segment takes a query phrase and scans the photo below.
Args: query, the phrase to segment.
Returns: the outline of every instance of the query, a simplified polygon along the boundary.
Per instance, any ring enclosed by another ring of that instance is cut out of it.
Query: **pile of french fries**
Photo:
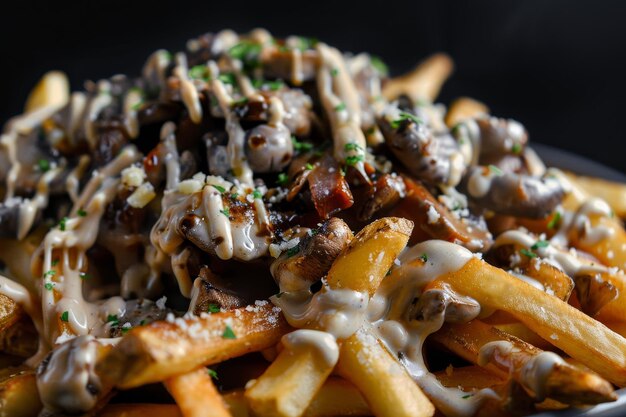
[[[288,323],[280,309],[265,299],[254,305],[210,314],[159,321],[132,329],[97,362],[96,371],[106,389],[91,416],[117,417],[150,416],[156,417],[247,416],[315,417],[361,415],[398,417],[433,416],[440,400],[410,376],[401,357],[382,340],[366,318],[347,336],[333,338],[339,351],[335,360],[328,361],[313,344],[299,349],[288,349],[281,341],[297,330]],[[590,246],[581,234],[568,236],[571,246],[589,257],[580,256],[580,263],[600,263],[608,269],[592,274],[572,276],[536,255],[522,259],[521,272],[541,284],[543,290],[521,280],[507,270],[474,256],[460,268],[431,278],[422,291],[439,289],[473,299],[481,305],[481,315],[468,322],[447,322],[427,338],[426,352],[444,352],[443,367],[432,369],[432,376],[442,386],[463,391],[463,400],[489,388],[495,394],[474,411],[478,415],[508,415],[608,402],[616,399],[615,388],[626,386],[626,276],[620,271],[626,267],[626,235],[620,218],[626,217],[626,185],[566,174],[572,187],[561,209],[575,211],[593,196],[605,199],[615,213],[615,217],[590,216],[591,226],[601,225],[612,231],[606,238]],[[382,218],[364,227],[334,261],[320,291],[352,290],[373,299],[384,280],[394,279],[400,254],[405,250],[413,225],[408,219]],[[36,416],[42,411],[34,368],[22,363],[37,351],[37,332],[24,309],[9,297],[0,294],[0,416]],[[406,93],[415,99],[433,100],[452,69],[450,59],[438,54],[422,64],[412,73],[389,82],[382,93],[390,100]],[[445,121],[451,126],[465,118],[489,112],[484,104],[464,97],[453,103]],[[115,402],[116,395],[125,390],[138,393],[158,382],[170,393],[139,403]],[[3,258],[32,255],[27,239],[17,247],[12,241],[0,241]],[[54,80],[51,85],[40,85],[27,102],[32,111],[54,91]],[[555,234],[547,221],[521,223],[537,236]],[[427,257],[408,261],[415,270],[425,267]],[[499,249],[509,255],[524,249],[511,244]],[[322,323],[310,322],[303,329],[325,331]],[[12,271],[13,275],[27,275],[27,271]]]

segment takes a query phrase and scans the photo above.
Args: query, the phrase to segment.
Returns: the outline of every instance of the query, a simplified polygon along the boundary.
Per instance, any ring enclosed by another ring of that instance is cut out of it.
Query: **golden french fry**
[[[109,404],[96,415],[99,417],[143,417],[147,416],[154,417],[183,417],[178,406],[171,404]]]
[[[0,331],[0,352],[25,358],[30,357],[36,353],[38,346],[38,334],[31,320],[27,317],[22,316],[22,318],[4,330]]]
[[[468,97],[461,97],[454,100],[450,106],[445,118],[446,125],[450,128],[454,127],[458,123],[467,119],[489,114],[489,108],[483,103]]]
[[[219,393],[213,384],[212,377],[206,368],[202,367],[189,373],[175,376],[166,380],[164,383],[167,389],[175,400],[179,407],[181,412],[184,417],[205,417],[210,410],[211,417],[230,417],[232,416]]]
[[[482,366],[503,378],[510,376],[528,390],[533,391],[540,400],[549,397],[564,403],[576,405],[585,404],[595,404],[603,402],[612,401],[616,398],[611,384],[593,373],[577,368],[563,361],[556,361],[552,367],[539,371],[540,363],[546,353],[531,345],[490,325],[475,320],[465,324],[448,324],[438,332],[432,335],[433,339],[458,355],[469,361]],[[542,376],[536,375],[528,370],[537,367],[537,372],[543,372]],[[483,351],[486,344],[492,344],[493,349]]]
[[[413,228],[413,222],[402,218],[387,217],[374,221],[361,230],[337,258],[328,273],[327,280],[328,286],[332,289],[340,289],[345,288],[361,292],[368,292],[371,296],[377,289],[398,255],[405,248]]]
[[[394,100],[404,93],[415,101],[426,100],[430,102],[434,101],[444,83],[451,74],[454,68],[454,64],[451,58],[447,55],[443,53],[437,53],[429,57],[420,63],[414,70],[399,77],[388,80],[383,87],[383,95],[388,100]]]
[[[540,337],[526,326],[524,324],[517,322],[513,322],[511,323],[493,324],[493,326],[500,330],[504,332],[512,335],[534,346],[543,350],[551,350],[554,348],[551,344]]]
[[[0,381],[0,417],[36,417],[42,408],[42,406],[37,389],[35,372],[32,370],[20,370],[19,368],[14,370],[4,370],[3,378]]]
[[[617,216],[622,217],[626,217],[626,184],[611,181],[599,178],[580,176],[568,172],[566,175],[569,180],[587,193],[592,196],[601,198],[609,204]]]
[[[604,325],[564,302],[512,276],[503,270],[476,259],[471,259],[460,270],[443,275],[430,285],[435,287],[446,283],[461,294],[471,296],[485,308],[504,310],[514,316],[537,334],[613,383],[621,386],[626,385],[626,339],[613,332]]]
[[[68,79],[65,73],[58,71],[50,71],[45,74],[35,86],[28,96],[25,106],[25,112],[30,112],[48,106],[56,106],[60,107],[64,105],[68,102],[70,89]]]
[[[432,416],[435,410],[433,405],[402,367],[380,343],[375,337],[364,330],[360,329],[342,344],[337,369],[340,375],[357,387],[364,397],[375,416],[382,417],[407,417]]]
[[[325,361],[315,347],[303,346],[298,349],[285,348],[273,362],[263,375],[246,389],[246,398],[250,407],[257,415],[264,416],[298,417],[302,415],[334,368],[334,364]]]
[[[200,366],[213,364],[254,351],[258,351],[275,345],[290,329],[279,310],[268,303],[262,306],[242,308],[199,318],[178,319],[173,322],[163,321],[136,328],[129,332],[101,363],[97,367],[99,372],[109,377],[115,385],[121,388],[130,388],[153,382],[162,381],[170,377],[192,371]]]
[[[479,366],[473,365],[456,368],[450,367],[443,371],[439,371],[434,373],[437,378],[445,387],[460,388],[464,391],[470,391],[476,389],[490,388],[494,386],[503,384],[507,380]]]
[[[0,331],[4,330],[16,323],[23,315],[23,311],[15,301],[3,294],[0,294]]]
[[[617,219],[591,213],[587,216],[589,220],[589,230],[598,230],[607,232],[604,236],[598,239],[595,238],[587,239],[588,230],[585,228],[572,227],[570,230],[569,236],[571,245],[593,255],[605,265],[626,270],[626,232],[620,223]]]

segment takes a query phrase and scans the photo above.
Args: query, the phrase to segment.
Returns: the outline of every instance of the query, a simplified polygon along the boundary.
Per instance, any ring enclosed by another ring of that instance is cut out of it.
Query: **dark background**
[[[422,58],[435,51],[446,51],[456,60],[456,72],[444,88],[440,100],[445,103],[462,94],[487,102],[495,115],[515,118],[526,125],[533,141],[554,145],[597,160],[625,172],[626,131],[623,118],[626,90],[626,1],[504,0],[482,1],[373,1],[350,2],[318,0],[303,2],[292,1],[152,2],[126,0],[101,2],[50,2],[43,4],[22,1],[19,5],[2,6],[0,41],[2,61],[0,83],[0,122],[18,113],[31,87],[46,70],[59,69],[68,73],[74,89],[81,88],[84,80],[106,77],[119,72],[138,74],[145,59],[153,50],[162,47],[173,51],[183,49],[187,39],[204,32],[228,28],[243,31],[262,26],[278,36],[293,34],[313,36],[342,49],[358,52],[367,50],[382,57],[395,75],[409,69]]]

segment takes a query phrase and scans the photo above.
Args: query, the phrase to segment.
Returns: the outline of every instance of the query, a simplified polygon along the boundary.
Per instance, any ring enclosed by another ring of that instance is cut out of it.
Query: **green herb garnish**
[[[85,217],[87,214],[87,212],[81,208],[77,210],[77,215],[80,217]]]
[[[208,368],[207,371],[207,372],[213,379],[218,380],[218,376],[217,372],[212,369]]]
[[[336,76],[338,75],[339,71],[337,68],[332,68],[330,72],[331,76],[335,77]]]
[[[370,58],[370,62],[372,66],[380,75],[384,76],[388,76],[389,72],[387,65],[380,59],[380,57],[371,54]]]
[[[79,275],[80,278],[84,280],[87,279],[88,279],[92,276],[89,274],[84,272],[80,272]]]
[[[218,79],[225,84],[229,84],[234,85],[236,82],[235,75],[232,73],[223,73],[218,76]]]
[[[351,143],[347,143],[344,147],[345,151],[361,150],[363,149],[359,144],[352,142]]]
[[[341,103],[334,107],[334,111],[338,112],[342,111],[346,109],[346,104],[342,102]]]
[[[208,305],[208,312],[211,313],[218,313],[221,311],[220,307],[216,304],[212,304],[212,303]]]
[[[51,266],[55,266],[58,265],[59,261],[60,260],[56,259],[51,261]]]
[[[390,125],[393,129],[395,129],[399,128],[402,123],[407,120],[416,124],[422,124],[423,122],[421,119],[414,115],[410,113],[406,112],[400,112],[399,117],[391,122]]]
[[[287,185],[289,181],[289,176],[285,173],[280,173],[278,174],[277,183],[280,185]]]
[[[543,248],[549,246],[549,242],[544,240],[540,240],[531,246],[531,247],[532,250],[536,250],[540,248]]]
[[[287,253],[287,257],[290,258],[294,256],[299,253],[299,245],[297,245],[293,247],[288,249],[286,252]]]
[[[49,270],[44,273],[44,278],[52,277],[56,275],[56,271],[52,270]]]
[[[117,326],[119,324],[119,320],[117,315],[113,315],[109,314],[107,317],[106,322],[108,323],[112,323],[113,326]]]
[[[296,137],[293,134],[291,137],[294,149],[299,152],[304,152],[309,151],[313,148],[313,144],[305,142],[299,142]]]
[[[61,315],[60,319],[64,322],[68,322],[69,320],[69,313],[68,311],[64,311]]]
[[[557,224],[560,222],[561,216],[560,212],[556,211],[558,212],[555,212],[552,218],[547,225],[548,229],[552,229],[556,228]]]
[[[364,160],[364,156],[362,155],[352,155],[354,156],[349,156],[345,158],[345,161],[346,165],[350,166],[354,166],[360,162],[361,162]]]
[[[225,188],[219,185],[212,184],[211,186],[213,187],[219,192],[223,194],[226,191]]]
[[[496,166],[494,165],[489,165],[488,167],[490,172],[497,176],[501,176],[504,174],[502,170]]]
[[[229,209],[227,208],[223,208],[225,209],[220,210],[220,214],[221,213],[228,218],[230,218],[230,216]]]
[[[428,260],[428,255],[425,253],[423,253],[420,257],[420,258],[423,262],[427,262]]]
[[[223,338],[228,339],[236,339],[236,336],[234,332],[230,326],[228,325],[227,324],[222,335]]]
[[[190,69],[188,73],[190,78],[208,81],[210,79],[210,75],[208,67],[204,65],[196,65]]]
[[[54,284],[50,282],[48,282],[44,284],[44,288],[49,291],[53,290],[54,286]]]
[[[48,160],[44,159],[40,159],[37,163],[37,168],[38,166],[39,171],[43,172],[47,172],[50,168],[50,163]]]
[[[520,250],[520,253],[530,258],[534,258],[538,256],[537,255],[529,249],[524,248]]]
[[[514,143],[511,149],[512,153],[517,154],[521,153],[522,149],[521,144],[517,143]]]
[[[66,229],[66,223],[68,220],[68,218],[67,217],[63,217],[59,222],[58,226],[61,231],[65,231]]]
[[[257,189],[255,189],[252,194],[254,199],[262,199],[262,193]]]
[[[308,163],[305,165],[305,169],[308,170],[313,170],[313,168],[314,168],[312,164]]]

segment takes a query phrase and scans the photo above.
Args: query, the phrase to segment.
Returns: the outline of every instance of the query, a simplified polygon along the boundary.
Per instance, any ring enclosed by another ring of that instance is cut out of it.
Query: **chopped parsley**
[[[286,252],[287,253],[287,257],[290,258],[294,256],[299,253],[299,245],[297,245],[293,247],[288,249]]]
[[[119,320],[117,315],[113,315],[109,314],[107,317],[106,321],[107,323],[111,323],[114,327],[115,326],[119,325]]]
[[[305,169],[308,170],[313,170],[313,168],[314,168],[312,164],[308,163],[305,165]]]
[[[83,209],[82,208],[77,210],[77,215],[80,217],[85,217],[87,214],[87,212]]]
[[[63,217],[59,222],[58,226],[61,231],[65,231],[66,229],[66,223],[68,220],[68,218],[67,217]]]
[[[375,134],[376,132],[376,128],[374,125],[366,130],[365,134],[369,136]]]
[[[58,265],[59,261],[60,260],[56,259],[51,261],[51,266],[55,266]]]
[[[530,258],[534,258],[538,256],[537,255],[529,249],[524,248],[520,250],[520,253]]]
[[[345,158],[345,161],[346,165],[350,166],[354,166],[360,162],[361,162],[364,160],[364,156],[362,155],[356,155],[352,156],[349,156]]]
[[[56,271],[52,270],[49,270],[44,273],[44,278],[52,277],[56,275]]]
[[[223,338],[228,339],[236,339],[236,336],[232,328],[228,325],[227,324],[222,335]]]
[[[544,240],[540,240],[531,246],[531,247],[532,250],[536,250],[540,248],[543,248],[549,246],[549,242]]]
[[[208,367],[207,372],[210,376],[212,378],[216,380],[220,379],[218,377],[218,376],[217,372],[214,370],[209,368]]]
[[[197,65],[188,70],[188,74],[191,79],[198,79],[208,81],[210,78],[209,70],[207,66],[203,65]]]
[[[80,278],[84,280],[84,279],[88,279],[92,276],[89,274],[84,272],[80,272],[79,275]]]
[[[463,399],[467,399],[473,396],[473,394],[468,394],[461,397]]]
[[[249,41],[242,41],[229,49],[228,54],[232,57],[236,59],[241,60],[248,69],[260,66],[259,57],[262,47],[260,44]]]
[[[393,129],[396,129],[400,127],[403,122],[407,120],[416,124],[422,124],[423,122],[420,118],[410,113],[406,112],[400,112],[399,117],[391,122],[390,124]]]
[[[511,149],[512,153],[517,154],[521,153],[522,149],[521,145],[518,143],[514,143]]]
[[[48,160],[44,159],[40,159],[37,163],[37,168],[42,172],[47,172],[50,168],[50,163]]]
[[[284,86],[284,82],[281,80],[270,80],[256,79],[252,81],[253,86],[258,89],[268,89],[272,91],[276,91],[280,89]]]
[[[428,255],[425,253],[423,253],[420,257],[420,258],[423,262],[427,262],[428,260]]]
[[[287,185],[289,181],[289,176],[285,173],[280,173],[278,174],[277,183],[280,185]]]
[[[68,311],[64,311],[61,315],[60,319],[64,322],[68,322],[69,320],[69,313]]]
[[[302,51],[306,51],[307,50],[312,49],[316,46],[319,41],[315,38],[309,37],[303,37],[299,36],[298,38],[299,42],[298,48]]]
[[[236,83],[235,76],[233,73],[223,73],[218,76],[218,79],[225,84],[229,84],[233,85]]]
[[[343,111],[346,110],[346,104],[343,102],[342,102],[333,108],[337,112]]]
[[[122,333],[124,334],[128,332],[128,331],[132,329],[132,326],[126,326],[128,327],[122,326],[121,329]]]
[[[144,326],[146,324],[146,320],[144,320],[142,319],[139,324],[141,325],[139,326]]]
[[[339,71],[337,68],[333,68],[330,72],[331,76],[335,77],[336,76],[338,75]]]
[[[389,72],[387,65],[382,61],[380,57],[371,54],[370,58],[370,62],[372,66],[380,75],[384,76],[388,76]]]
[[[560,222],[561,216],[560,212],[556,211],[558,212],[555,212],[552,218],[547,225],[548,229],[555,229],[559,222]]]
[[[293,145],[294,149],[299,152],[304,152],[309,151],[313,148],[313,144],[305,142],[299,142],[296,137],[292,134],[291,138]]]
[[[229,196],[233,199],[237,199],[238,195],[238,193],[233,193]]]
[[[213,187],[219,192],[223,194],[226,191],[225,188],[219,185],[212,184],[211,186]]]
[[[54,284],[50,282],[46,282],[48,283],[45,283],[44,288],[49,291],[53,290],[54,286]]]
[[[248,103],[249,99],[246,97],[242,97],[241,99],[235,100],[231,103],[231,106],[236,107],[244,105]]]
[[[262,199],[262,193],[257,189],[255,189],[252,194],[254,199]]]
[[[344,147],[345,151],[358,150],[362,150],[362,148],[359,144],[352,142],[351,143],[347,143]]]
[[[489,165],[488,167],[490,172],[497,176],[501,176],[504,174],[502,170],[496,166],[494,165]]]
[[[211,303],[208,305],[208,309],[207,309],[209,313],[219,313],[221,310],[219,306],[219,305]]]
[[[228,218],[230,218],[230,213],[228,208],[223,208],[225,209],[220,210],[220,214],[221,213]]]

